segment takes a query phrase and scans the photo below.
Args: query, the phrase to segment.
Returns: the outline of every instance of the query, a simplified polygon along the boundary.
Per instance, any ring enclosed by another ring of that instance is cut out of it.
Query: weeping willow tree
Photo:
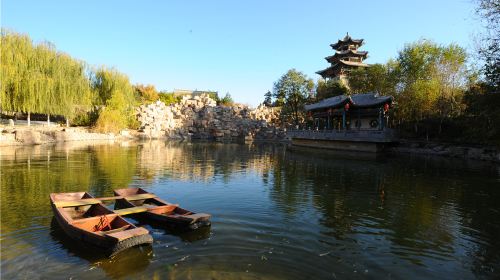
[[[63,115],[68,122],[74,116],[76,107],[81,106],[90,106],[93,98],[93,94],[90,84],[88,68],[84,63],[56,50],[53,44],[46,42],[35,45],[27,35],[19,34],[1,29],[1,70],[2,81],[0,87],[0,110],[11,112],[23,112],[28,114],[28,126],[30,122],[30,113],[36,113],[47,114],[49,120],[49,115]]]
[[[136,121],[133,114],[133,109],[135,101],[134,90],[127,76],[113,69],[101,68],[96,70],[92,78],[92,87],[96,94],[96,104],[101,106],[102,108],[96,123],[96,129],[101,132],[117,132],[122,129],[128,127],[134,127]]]

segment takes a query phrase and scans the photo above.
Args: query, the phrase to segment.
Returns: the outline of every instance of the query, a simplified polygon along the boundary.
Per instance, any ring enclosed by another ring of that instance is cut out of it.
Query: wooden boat
[[[153,240],[147,229],[133,225],[103,205],[100,199],[95,198],[85,192],[76,192],[72,193],[54,193],[50,194],[51,205],[56,219],[58,223],[67,235],[76,240],[81,241],[99,248],[107,255],[112,256],[132,246],[147,244],[151,244]]]
[[[203,226],[210,226],[210,215],[202,213],[195,213],[180,207],[176,204],[172,204],[165,201],[148,192],[141,188],[127,188],[114,190],[114,194],[123,198],[115,200],[115,212],[121,215],[134,214],[134,218],[148,220],[166,226],[189,229],[196,229]],[[145,199],[135,200],[130,200],[129,197],[136,197],[141,196]]]

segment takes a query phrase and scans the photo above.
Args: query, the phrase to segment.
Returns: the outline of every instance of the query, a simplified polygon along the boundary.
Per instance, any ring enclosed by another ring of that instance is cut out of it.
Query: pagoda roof
[[[334,49],[336,49],[343,45],[350,43],[353,43],[361,45],[363,44],[364,39],[355,39],[351,38],[349,34],[347,32],[347,35],[342,39],[337,41],[339,42],[332,44],[329,45]]]
[[[326,72],[329,72],[338,67],[344,66],[361,67],[369,67],[369,65],[364,63],[358,62],[348,61],[338,60],[336,63],[327,68],[316,72],[318,74],[323,76],[323,75],[328,73]]]
[[[305,105],[305,110],[309,111],[330,108],[340,108],[349,103],[352,108],[369,108],[378,107],[382,105],[387,103],[391,104],[394,98],[391,96],[380,96],[378,93],[372,92],[368,93],[358,94],[349,95],[342,95],[329,98],[322,100],[319,102],[307,105]]]
[[[366,67],[370,66],[369,65],[365,63],[359,62],[349,61],[339,60],[337,64],[341,64],[349,66]],[[333,66],[335,66],[334,64]]]
[[[332,59],[336,57],[341,57],[346,55],[355,56],[361,56],[366,58],[366,57],[368,53],[367,51],[348,50],[347,50],[343,51],[336,51],[335,54],[324,58],[329,62],[331,62]]]
[[[333,71],[333,67],[331,66],[327,68],[316,72],[314,73],[321,75],[322,77],[329,76],[328,72],[329,72]]]

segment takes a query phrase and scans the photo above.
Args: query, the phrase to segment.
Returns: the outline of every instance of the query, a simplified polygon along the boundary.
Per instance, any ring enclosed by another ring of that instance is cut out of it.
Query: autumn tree
[[[159,94],[154,85],[146,85],[138,84],[134,86],[135,94],[138,101],[142,103],[150,103],[155,101],[159,99]]]
[[[128,77],[114,69],[101,68],[96,70],[92,82],[93,88],[97,94],[96,104],[103,106],[100,112],[96,125],[97,130],[104,132],[117,132],[122,129],[130,126],[134,126],[135,118],[133,114],[134,96],[134,89],[130,83]]]
[[[399,104],[399,117],[408,121],[412,121],[417,122],[425,118],[438,117],[442,120],[444,118],[458,115],[463,109],[461,100],[465,91],[468,78],[466,63],[467,56],[465,50],[456,44],[451,44],[447,46],[442,46],[430,41],[423,40],[406,46],[399,54],[397,59],[398,67],[397,71],[398,75],[398,90],[396,97]]]

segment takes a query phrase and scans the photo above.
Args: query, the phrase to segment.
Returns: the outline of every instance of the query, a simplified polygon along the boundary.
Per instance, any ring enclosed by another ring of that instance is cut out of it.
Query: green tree
[[[84,63],[56,50],[54,45],[48,42],[44,42],[37,45],[33,44],[30,38],[26,35],[19,34],[2,29],[1,36],[2,51],[1,56],[1,68],[2,82],[0,86],[0,109],[4,111],[17,112],[24,112],[28,114],[28,125],[31,113],[54,114],[65,116],[67,120],[73,118],[77,106],[89,106],[92,99],[92,93],[89,82],[88,69]]]
[[[374,64],[367,68],[362,68],[356,69],[350,72],[348,77],[349,91],[351,94],[360,93],[377,92],[382,95],[395,95],[395,91],[397,83],[397,63],[391,60],[385,64]]]
[[[263,103],[264,105],[269,107],[273,105],[272,97],[273,97],[271,92],[269,91],[267,91],[264,95],[265,98]]]
[[[283,107],[281,113],[286,118],[292,119],[295,124],[298,125],[303,113],[303,106],[306,100],[309,98],[314,87],[314,82],[301,72],[294,69],[291,69],[278,80],[274,83],[273,94],[276,100],[276,104]]]
[[[317,83],[316,90],[316,101],[319,101],[328,98],[341,95],[344,95],[348,93],[348,91],[347,87],[342,84],[341,82],[332,80],[325,81],[324,79],[319,79]]]
[[[209,97],[218,103],[220,102],[220,99],[218,95],[218,92],[209,92],[208,95]]]
[[[221,99],[220,100],[219,104],[224,105],[229,105],[234,104],[234,101],[229,93],[225,93],[227,94]]]
[[[497,92],[500,85],[500,10],[500,0],[477,0],[478,4],[478,7],[476,11],[483,21],[485,29],[482,34],[482,44],[480,47],[479,52],[484,62],[483,71],[487,82],[493,89],[493,91]]]

